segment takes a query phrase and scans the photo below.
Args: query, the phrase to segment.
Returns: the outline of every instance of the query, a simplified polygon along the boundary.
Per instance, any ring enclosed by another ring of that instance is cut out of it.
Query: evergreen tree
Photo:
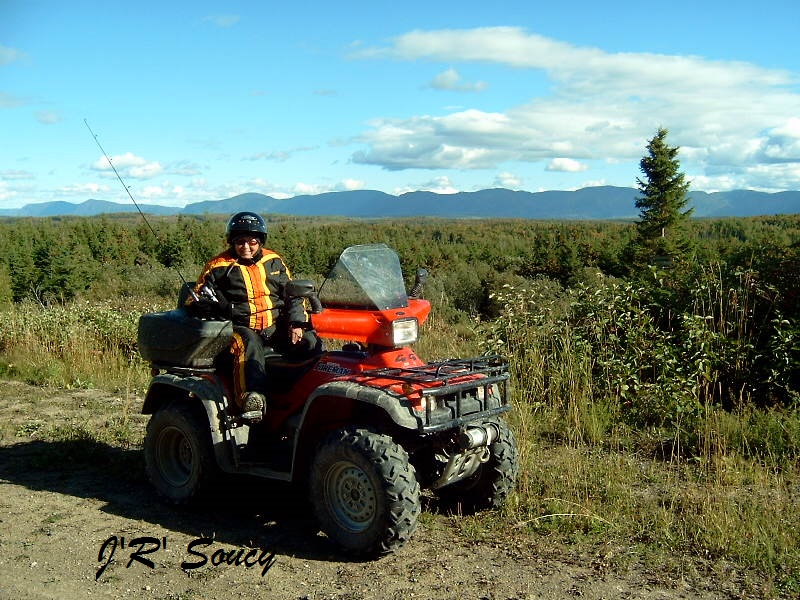
[[[0,261],[0,306],[13,300],[13,295],[11,287],[11,279],[7,265]]]
[[[679,148],[670,146],[666,143],[667,129],[660,127],[647,146],[647,155],[640,160],[640,168],[645,178],[636,178],[641,196],[636,199],[636,206],[640,211],[640,220],[637,224],[637,236],[636,243],[640,250],[638,258],[650,259],[661,256],[672,259],[686,252],[689,247],[683,228],[694,208],[687,209],[689,184],[680,170],[680,164],[677,158]]]

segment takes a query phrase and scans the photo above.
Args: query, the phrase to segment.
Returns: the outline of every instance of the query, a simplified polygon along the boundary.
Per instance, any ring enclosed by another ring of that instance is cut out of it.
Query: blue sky
[[[86,118],[138,202],[177,205],[256,191],[280,198],[335,190],[376,189],[395,194],[420,189],[445,193],[496,187],[534,191],[604,185],[635,186],[646,143],[661,125],[669,129],[668,143],[681,147],[680,162],[694,189],[710,191],[745,188],[774,191],[800,188],[800,5],[795,0],[632,2],[438,1],[370,2],[111,2],[0,0],[0,209],[53,200],[79,202],[94,198],[127,203],[127,195],[108,167],[83,122]]]

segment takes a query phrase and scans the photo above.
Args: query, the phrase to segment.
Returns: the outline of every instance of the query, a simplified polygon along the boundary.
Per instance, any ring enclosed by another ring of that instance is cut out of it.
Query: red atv
[[[344,548],[364,554],[383,554],[399,548],[414,532],[420,510],[420,489],[425,488],[466,511],[500,506],[514,486],[518,469],[514,437],[499,415],[509,410],[507,364],[496,355],[425,363],[410,348],[430,310],[430,303],[420,298],[422,269],[409,298],[397,255],[383,244],[347,247],[316,295],[313,282],[295,280],[287,286],[287,295],[308,298],[313,326],[320,337],[344,340],[343,348],[297,359],[267,352],[266,362],[272,388],[264,391],[269,401],[265,418],[256,425],[251,414],[240,414],[231,400],[233,387],[228,370],[216,368],[215,358],[227,349],[232,329],[230,321],[206,321],[190,317],[184,309],[142,315],[139,327],[139,350],[152,365],[154,374],[141,412],[151,415],[144,445],[147,475],[159,492],[174,502],[185,502],[204,489],[219,470],[308,485],[310,499],[323,531]]]

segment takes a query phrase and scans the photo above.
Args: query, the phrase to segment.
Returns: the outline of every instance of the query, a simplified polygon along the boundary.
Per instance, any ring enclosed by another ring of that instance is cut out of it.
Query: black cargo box
[[[204,320],[191,317],[183,307],[169,311],[143,314],[139,319],[138,332],[138,348],[141,355],[147,361],[161,365],[201,368],[209,368],[220,353],[228,348],[233,331],[232,323],[228,321]]]

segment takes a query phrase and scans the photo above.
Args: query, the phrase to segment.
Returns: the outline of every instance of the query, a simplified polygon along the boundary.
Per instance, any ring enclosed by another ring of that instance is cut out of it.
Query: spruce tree
[[[636,206],[640,211],[640,220],[637,224],[637,244],[640,248],[639,259],[665,258],[671,260],[686,252],[690,248],[683,227],[694,208],[687,209],[689,184],[680,170],[680,164],[677,157],[680,148],[670,146],[666,143],[667,129],[660,127],[647,146],[647,155],[640,160],[640,169],[645,177],[636,179],[641,196],[636,199]]]

